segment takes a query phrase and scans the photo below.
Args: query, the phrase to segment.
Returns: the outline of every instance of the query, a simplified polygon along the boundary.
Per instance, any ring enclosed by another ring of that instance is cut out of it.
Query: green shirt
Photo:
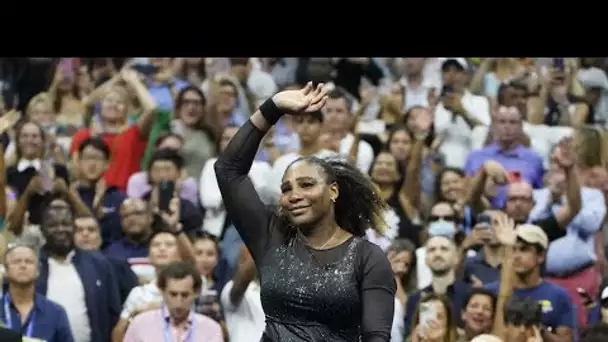
[[[156,141],[162,133],[171,131],[171,127],[172,113],[169,111],[161,109],[156,110],[156,118],[148,136],[148,141],[146,149],[144,155],[142,159],[141,168],[143,170],[147,170],[149,161],[155,149],[155,145]]]

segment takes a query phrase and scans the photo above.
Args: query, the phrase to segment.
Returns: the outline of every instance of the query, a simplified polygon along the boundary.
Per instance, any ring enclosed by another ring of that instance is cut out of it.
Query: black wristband
[[[262,115],[271,126],[277,123],[277,122],[283,114],[283,113],[277,106],[273,101],[271,97],[265,101],[259,108]]]

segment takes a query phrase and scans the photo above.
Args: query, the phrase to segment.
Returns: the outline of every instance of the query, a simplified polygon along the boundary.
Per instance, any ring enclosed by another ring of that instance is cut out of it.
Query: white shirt
[[[42,163],[40,159],[28,160],[24,159],[20,159],[16,169],[20,172],[24,172],[27,168],[32,167],[38,171],[40,171],[41,167],[42,167]]]
[[[373,148],[365,141],[360,141],[357,156],[357,161],[356,165],[359,170],[365,174],[367,174],[369,169],[370,168],[374,158]],[[339,150],[341,155],[348,156],[352,145],[354,141],[354,136],[349,132],[340,142]]]
[[[524,131],[530,139],[530,147],[542,157],[544,168],[548,169],[549,166],[550,154],[554,146],[555,146],[564,138],[572,135],[573,129],[570,127],[539,125],[533,125],[524,121],[523,126]],[[471,136],[472,144],[472,149],[475,150],[483,148],[486,139],[489,132],[489,127],[483,126],[476,126],[473,131]]]
[[[51,300],[59,304],[65,309],[75,342],[87,342],[91,341],[91,330],[85,298],[85,292],[83,284],[75,267],[71,261],[74,254],[72,251],[67,257],[65,262],[59,262],[52,258],[48,258],[49,273],[46,297]],[[104,284],[97,283],[102,286]]]
[[[409,84],[406,78],[402,77],[399,83],[405,88],[404,107],[404,111],[406,111],[410,108],[414,106],[421,106],[428,107],[428,93],[430,88],[434,88],[434,86],[423,81],[419,86],[415,88]]]
[[[199,184],[199,193],[201,205],[205,208],[205,215],[203,223],[204,230],[216,236],[220,236],[223,228],[226,216],[226,212],[223,205],[222,196],[218,186],[214,166],[217,158],[212,158],[207,160],[200,175]],[[268,163],[260,161],[254,161],[248,175],[259,194],[266,186],[268,174],[270,174],[271,168]]]
[[[399,300],[396,297],[394,303],[394,313],[393,322],[391,330],[391,338],[390,342],[403,342],[404,333],[405,333],[404,319],[405,313],[405,309]]]
[[[257,283],[253,282],[249,284],[241,301],[238,306],[234,306],[230,299],[230,292],[233,285],[233,281],[229,281],[222,291],[220,300],[223,308],[229,337],[231,342],[242,342],[259,341],[265,328],[265,315],[262,306],[260,296],[260,287]]]
[[[130,316],[134,309],[148,303],[155,302],[159,302],[163,300],[162,294],[158,287],[155,280],[147,284],[140,285],[132,289],[129,294],[123,305],[123,310],[120,317],[122,319],[126,319]]]
[[[417,278],[417,288],[422,289],[432,284],[432,275],[431,271],[426,262],[426,247],[420,247],[415,251],[417,260],[416,266]]]
[[[293,153],[288,153],[281,156],[275,161],[272,167],[272,171],[268,175],[266,182],[266,189],[265,189],[267,197],[271,202],[269,203],[275,203],[279,199],[281,192],[281,181],[283,176],[289,165],[301,157],[299,153],[291,152]],[[318,158],[328,158],[337,156],[337,153],[327,149],[323,149],[313,155]]]
[[[435,128],[437,134],[446,134],[443,142],[438,150],[445,156],[446,166],[459,168],[463,168],[465,164],[467,156],[472,150],[472,141],[471,136],[473,131],[461,116],[456,116],[445,108],[442,103],[438,103],[435,113]],[[466,90],[461,99],[463,107],[468,111],[470,115],[480,121],[482,125],[489,126],[491,122],[490,107],[489,101],[485,97],[474,95]]]

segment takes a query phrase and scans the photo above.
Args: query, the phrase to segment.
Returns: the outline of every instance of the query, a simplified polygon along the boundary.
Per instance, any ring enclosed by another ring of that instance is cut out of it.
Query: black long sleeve
[[[361,258],[363,273],[361,284],[362,316],[361,320],[362,326],[363,342],[386,342],[390,341],[391,330],[394,312],[394,301],[396,289],[396,285],[390,264],[386,256],[378,247],[367,242],[365,242],[361,251]]]
[[[248,176],[252,164],[265,133],[254,126],[251,121],[247,121],[238,131],[224,151],[219,157],[214,166],[219,187],[228,216],[232,219],[235,227],[257,263],[270,240],[270,214],[265,205],[261,200]]]

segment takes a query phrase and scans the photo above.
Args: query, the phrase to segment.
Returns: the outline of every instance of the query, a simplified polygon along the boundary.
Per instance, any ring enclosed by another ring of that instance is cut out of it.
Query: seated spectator
[[[505,337],[504,341],[508,342],[529,341],[533,337],[535,341],[544,341],[541,331],[543,311],[542,313],[542,305],[535,298],[527,297],[521,297],[517,296],[510,299],[504,309],[504,313]]]
[[[99,251],[102,242],[99,222],[93,216],[82,216],[76,218],[74,222],[75,227],[74,240],[76,247],[84,250]],[[109,255],[106,256],[112,266],[117,282],[120,298],[122,304],[126,299],[131,290],[139,284],[138,278],[132,270],[129,263],[125,260],[119,259]]]
[[[132,175],[129,179],[126,192],[127,196],[131,198],[141,198],[143,197],[152,190],[148,176],[148,172],[144,171],[140,171]],[[198,185],[195,179],[188,176],[182,179],[180,190],[180,197],[189,201],[196,206],[199,206],[198,195]],[[181,151],[184,144],[184,139],[179,135],[171,133],[159,137],[154,150],[171,149],[177,151]],[[153,153],[149,156],[152,157]]]
[[[215,117],[205,109],[209,102],[202,91],[196,86],[187,86],[178,93],[175,99],[175,117],[171,124],[171,132],[178,135],[182,136],[184,142],[181,152],[184,157],[185,163],[184,169],[185,169],[187,176],[198,178],[205,164],[208,159],[216,156],[217,152],[217,143],[222,127],[221,123],[214,121]]]
[[[80,198],[94,214],[99,220],[101,226],[102,240],[102,250],[123,236],[120,222],[119,209],[125,198],[124,194],[115,186],[108,186],[103,178],[103,174],[107,169],[111,159],[110,150],[109,146],[101,138],[94,137],[83,140],[78,149],[79,158],[77,162],[77,168],[81,171],[77,172],[76,189]]]
[[[233,279],[228,282],[221,293],[221,301],[226,319],[226,325],[230,342],[239,342],[256,341],[260,339],[265,327],[265,317],[260,298],[260,288],[255,265],[253,260],[247,248],[243,244],[240,249],[239,265]]]
[[[474,128],[479,125],[489,126],[491,119],[489,101],[484,97],[471,94],[465,87],[468,64],[464,58],[447,58],[442,61],[441,67],[443,83],[443,89],[433,94],[439,98],[435,111],[435,117],[434,121],[436,133],[444,136],[443,141],[437,150],[445,156],[447,166],[460,168],[464,167],[467,156],[471,151],[471,133]]]
[[[40,256],[40,272],[36,282],[36,292],[61,305],[65,309],[75,341],[106,342],[110,340],[110,331],[118,319],[120,308],[120,300],[115,276],[111,265],[101,253],[94,251],[85,251],[74,246],[74,209],[68,202],[59,199],[51,202],[43,212],[41,229],[46,241]]]
[[[203,223],[203,229],[222,240],[226,228],[231,224],[230,218],[226,216],[226,212],[223,204],[223,200],[217,182],[214,167],[217,158],[210,158],[206,163],[200,176],[199,188],[205,190],[199,192],[201,204],[205,210],[205,215]],[[263,192],[266,187],[268,176],[270,173],[270,167],[266,162],[258,161],[254,161],[249,175],[255,187],[258,192]],[[238,129],[238,127],[232,126],[226,126],[222,132],[220,144],[220,151],[224,150]]]
[[[144,284],[156,278],[156,267],[152,260],[148,260],[149,250],[155,231],[168,229],[176,234],[176,241],[180,254],[187,260],[194,260],[191,244],[179,222],[175,223],[174,220],[179,220],[179,211],[176,201],[172,201],[170,208],[170,214],[165,213],[160,217],[156,217],[152,214],[151,209],[146,203],[138,199],[128,199],[123,202],[120,211],[122,222],[124,237],[111,245],[104,252],[105,254],[129,262],[133,271],[137,276],[140,282]]]
[[[492,332],[497,302],[496,296],[490,291],[480,288],[474,288],[465,302],[461,315],[464,326],[463,330],[458,330],[460,338],[459,341],[475,341],[475,338],[484,334],[488,334]]]
[[[162,293],[163,303],[162,307],[155,308],[139,315],[133,319],[126,332],[123,341],[128,342],[148,341],[152,342],[172,340],[181,341],[186,337],[196,341],[223,342],[224,340],[220,325],[212,320],[202,315],[192,312],[192,306],[201,286],[201,278],[193,265],[177,262],[170,265],[159,274],[158,285]],[[163,324],[156,323],[161,321]]]
[[[600,276],[596,267],[595,236],[600,229],[606,215],[606,206],[602,192],[599,190],[586,187],[581,187],[580,192],[581,210],[566,227],[566,236],[556,240],[551,243],[547,252],[546,276],[550,281],[567,289],[577,307],[579,327],[584,328],[587,324],[587,312],[579,294],[581,288],[585,290],[591,297],[596,298],[598,294]],[[561,167],[562,146],[558,146],[553,153],[551,164],[547,179],[548,186],[534,192],[535,206],[530,217],[542,216],[548,210],[554,210],[565,202],[566,180],[573,176],[580,179],[578,168],[575,164],[571,169]]]
[[[534,151],[526,147],[519,141],[522,134],[522,123],[523,119],[521,115],[515,107],[508,108],[503,106],[498,109],[495,115],[493,127],[495,141],[490,145],[479,150],[474,151],[468,156],[464,171],[471,177],[476,173],[486,161],[493,160],[501,165],[506,171],[531,184],[534,188],[538,188],[542,187],[543,175],[543,162],[541,157]],[[504,197],[504,192],[499,192],[497,198],[493,201],[494,207],[500,207]]]
[[[68,171],[65,166],[50,162],[45,155],[45,149],[46,137],[41,127],[32,122],[26,122],[16,129],[16,164],[6,169],[7,185],[13,189],[22,201],[27,201],[27,211],[29,214],[29,221],[33,224],[40,225],[42,207],[48,199],[53,185],[53,181],[57,178],[63,179],[65,182],[69,182],[69,178]],[[28,187],[31,189],[35,188],[35,191],[27,192]]]
[[[217,240],[214,236],[205,232],[198,232],[191,236],[197,268],[202,277],[202,285],[200,295],[196,302],[196,306],[195,311],[210,317],[219,322],[223,321],[219,298],[223,288],[230,278],[232,272],[228,269],[226,261],[221,258],[218,245]]]
[[[366,230],[368,240],[378,245],[385,251],[394,237],[406,238],[414,242],[416,246],[420,246],[420,232],[422,227],[418,224],[420,220],[418,211],[420,195],[418,177],[420,173],[420,157],[422,142],[418,142],[414,148],[407,163],[408,169],[405,175],[401,174],[395,157],[388,152],[381,152],[373,161],[370,172],[371,180],[378,188],[382,197],[389,206],[385,213],[384,219],[387,224],[387,230],[381,235],[370,229]]]
[[[437,221],[430,224],[429,231],[430,238],[426,241],[425,248],[424,259],[431,273],[431,284],[415,292],[408,297],[406,304],[406,311],[404,323],[406,336],[416,333],[409,330],[415,321],[415,310],[418,306],[418,302],[428,294],[441,295],[445,295],[451,303],[451,307],[462,308],[464,303],[470,292],[470,285],[469,285],[456,277],[456,268],[459,263],[458,250],[456,243],[453,239],[456,231],[454,224],[446,221]],[[454,322],[459,322],[460,318],[458,313],[450,312],[451,318]]]
[[[433,293],[429,293],[424,295],[416,305],[416,310],[412,312],[413,316],[410,320],[413,322],[411,338],[411,342],[423,342],[428,340],[435,341],[457,341],[457,325],[453,311],[453,307],[449,299],[444,295]],[[429,322],[422,323],[421,307],[424,305],[431,306],[435,308],[428,311],[435,312],[435,319]]]
[[[477,217],[475,225],[470,235],[471,246],[481,245],[481,250],[473,256],[468,258],[465,262],[463,268],[463,279],[468,282],[476,286],[484,286],[482,285],[500,281],[500,272],[503,261],[502,245],[494,232],[493,219],[491,212],[485,212]]]
[[[4,263],[8,285],[8,290],[3,296],[3,309],[0,314],[2,321],[6,323],[6,327],[23,333],[25,337],[39,339],[50,342],[73,342],[74,340],[66,312],[62,306],[48,299],[41,294],[37,294],[35,287],[36,279],[39,275],[37,251],[28,246],[22,245],[10,247],[4,256]]]
[[[403,324],[405,312],[405,304],[407,300],[407,294],[415,289],[415,267],[416,263],[415,256],[415,245],[410,241],[406,239],[395,239],[387,249],[387,256],[391,265],[395,278],[397,289],[395,299],[395,309],[393,321],[393,326],[391,332],[391,342],[402,342],[405,331]]]
[[[546,253],[549,243],[549,239],[545,233],[539,226],[527,224],[517,226],[513,239],[515,243],[513,249],[507,255],[512,254],[505,264],[513,263],[512,269],[505,270],[507,278],[501,278],[500,286],[496,283],[491,284],[486,287],[498,295],[499,289],[503,295],[507,289],[501,287],[510,286],[512,281],[513,296],[521,298],[529,297],[542,308],[539,322],[514,322],[508,316],[509,304],[505,310],[505,320],[507,335],[521,332],[517,329],[511,329],[509,325],[535,326],[538,328],[541,324],[545,327],[540,334],[548,340],[554,337],[563,340],[571,341],[576,324],[575,322],[574,305],[570,295],[565,289],[548,281],[541,276],[541,268],[546,260]],[[505,241],[505,245],[509,246],[510,242]]]
[[[201,228],[203,218],[198,207],[191,202],[178,196],[183,185],[182,179],[184,163],[183,157],[177,151],[170,149],[162,149],[156,151],[151,158],[148,173],[149,177],[148,179],[151,190],[146,193],[143,198],[153,210],[159,210],[160,197],[160,186],[163,182],[171,185],[174,189],[175,200],[179,201],[179,217],[181,225],[186,233],[190,233]]]
[[[186,236],[181,236],[178,238],[172,233],[168,231],[156,231],[150,238],[150,245],[148,257],[150,263],[154,268],[155,272],[153,281],[138,286],[132,289],[124,303],[119,320],[112,331],[112,341],[122,341],[126,330],[132,319],[143,312],[156,309],[161,307],[162,297],[161,291],[158,286],[158,275],[171,263],[182,260],[192,263],[194,263],[194,255],[192,246]]]

